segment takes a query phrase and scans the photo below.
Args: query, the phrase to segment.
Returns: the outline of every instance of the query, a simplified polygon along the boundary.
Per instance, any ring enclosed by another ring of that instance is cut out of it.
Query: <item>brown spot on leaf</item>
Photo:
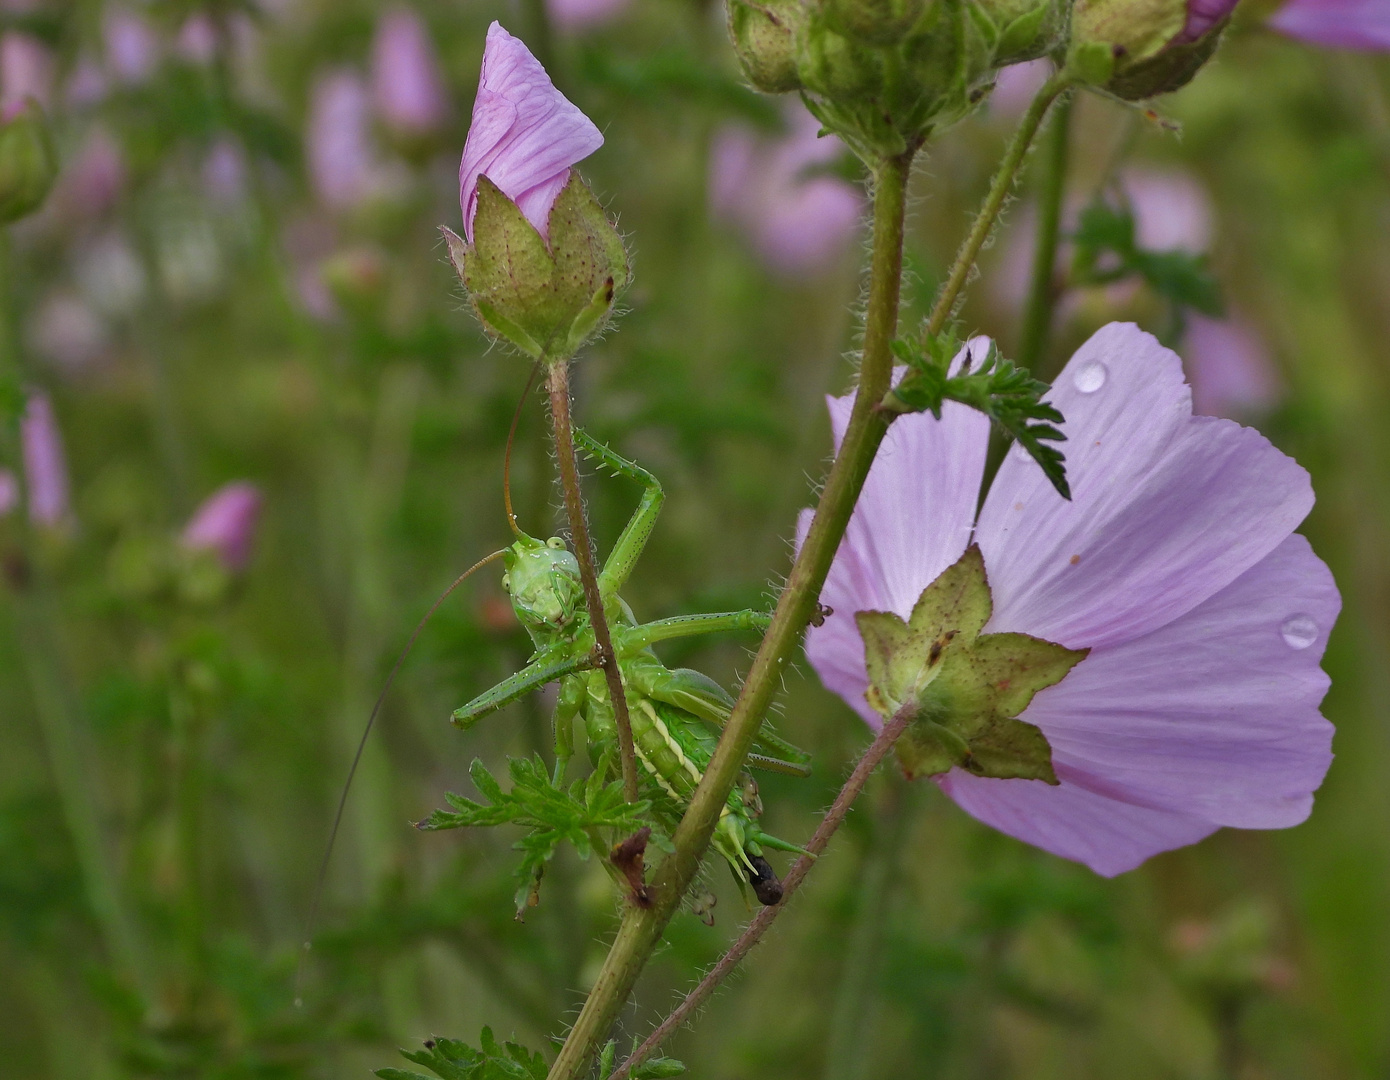
[[[651,828],[644,826],[631,836],[614,846],[610,854],[610,861],[624,876],[628,884],[630,897],[635,905],[642,908],[650,907],[653,901],[644,879],[644,852],[651,834]]]
[[[1070,557],[1069,561],[1070,565],[1076,566],[1081,561],[1081,557],[1079,554],[1075,554]]]

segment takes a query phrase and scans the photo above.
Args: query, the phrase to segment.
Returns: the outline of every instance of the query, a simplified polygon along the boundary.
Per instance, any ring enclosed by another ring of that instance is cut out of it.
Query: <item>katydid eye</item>
[[[562,538],[558,537],[551,537],[547,542],[547,547],[554,550],[564,550],[566,546]]]
[[[501,584],[504,591],[510,592],[510,579],[509,574],[504,573],[501,579]]]

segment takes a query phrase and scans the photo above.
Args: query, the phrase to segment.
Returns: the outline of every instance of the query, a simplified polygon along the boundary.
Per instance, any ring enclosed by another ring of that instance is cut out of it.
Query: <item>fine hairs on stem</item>
[[[567,361],[552,361],[549,365],[547,379],[558,468],[564,495],[564,500],[592,629],[604,672],[618,735],[624,792],[627,802],[636,802],[639,797],[635,751],[625,693],[597,581],[593,554],[574,454]]]
[[[788,904],[816,861],[842,823],[870,777],[916,714],[916,705],[908,705],[899,710],[882,729],[861,757],[806,847],[806,854],[799,856],[783,880],[783,896],[780,902],[759,912],[732,946],[701,981],[612,1075],[611,1080],[627,1080],[632,1070],[644,1061],[705,1002],[717,987],[759,941]]]

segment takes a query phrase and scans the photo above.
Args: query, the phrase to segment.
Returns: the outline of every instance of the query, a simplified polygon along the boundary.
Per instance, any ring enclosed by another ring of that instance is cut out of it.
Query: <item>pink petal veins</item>
[[[604,141],[596,126],[555,88],[541,65],[523,44],[494,21],[489,30],[484,53],[480,83],[460,167],[460,197],[466,237],[471,243],[473,218],[476,210],[478,177],[485,175],[514,202],[543,237],[548,236],[548,214],[567,178],[569,168],[598,149]]]

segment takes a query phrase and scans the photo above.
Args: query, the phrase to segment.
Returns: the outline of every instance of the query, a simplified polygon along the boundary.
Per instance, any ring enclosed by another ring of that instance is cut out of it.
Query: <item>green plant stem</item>
[[[871,463],[892,417],[874,408],[890,386],[892,367],[891,344],[896,334],[901,277],[907,179],[913,154],[883,162],[876,173],[873,249],[859,392],[838,454],[821,494],[816,515],[711,761],[674,836],[676,852],[658,867],[650,892],[655,900],[649,908],[629,907],[596,982],[549,1075],[549,1080],[574,1080],[584,1074],[693,879],[720,814],[803,631],[815,611],[819,595]]]
[[[674,836],[675,853],[659,864],[649,890],[654,902],[648,908],[629,906],[594,985],[549,1074],[547,1080],[578,1080],[589,1066],[696,873],[722,809],[805,628],[816,610],[819,596],[869,470],[893,416],[876,407],[892,383],[892,352],[900,301],[907,182],[914,152],[881,162],[875,173],[873,246],[859,386],[848,425],[821,494],[812,523],[710,763]],[[1047,109],[1069,83],[1060,74],[1049,81],[1031,104],[1009,146],[985,200],[924,329],[929,336],[939,333],[949,318],[1001,210]]]
[[[1030,147],[1052,102],[1069,87],[1070,83],[1062,73],[1049,80],[1034,99],[1015,132],[991,183],[991,187],[966,239],[959,250],[950,273],[924,328],[924,337],[930,338],[941,332],[954,312],[959,298],[969,280],[979,254],[989,237],[1007,200]]]
[[[568,360],[550,362],[547,374],[547,389],[549,394],[558,467],[566,509],[590,620],[600,654],[618,735],[624,792],[628,802],[636,802],[639,796],[635,752],[625,693],[597,581],[593,550],[587,524],[573,446],[568,364]]]
[[[1068,94],[1060,101],[1051,122],[1039,194],[1036,245],[1031,273],[1031,283],[1024,316],[1017,359],[1021,366],[1036,371],[1046,351],[1059,292],[1056,277],[1056,261],[1068,167],[1071,117],[1075,100]]]
[[[783,897],[778,904],[763,909],[750,923],[734,944],[680,1004],[613,1074],[611,1080],[626,1080],[631,1070],[644,1061],[705,1002],[715,989],[758,942],[789,902],[843,821],[871,775],[916,714],[915,704],[903,708],[884,726],[862,756],[806,847],[807,854],[799,856],[783,881]]]

